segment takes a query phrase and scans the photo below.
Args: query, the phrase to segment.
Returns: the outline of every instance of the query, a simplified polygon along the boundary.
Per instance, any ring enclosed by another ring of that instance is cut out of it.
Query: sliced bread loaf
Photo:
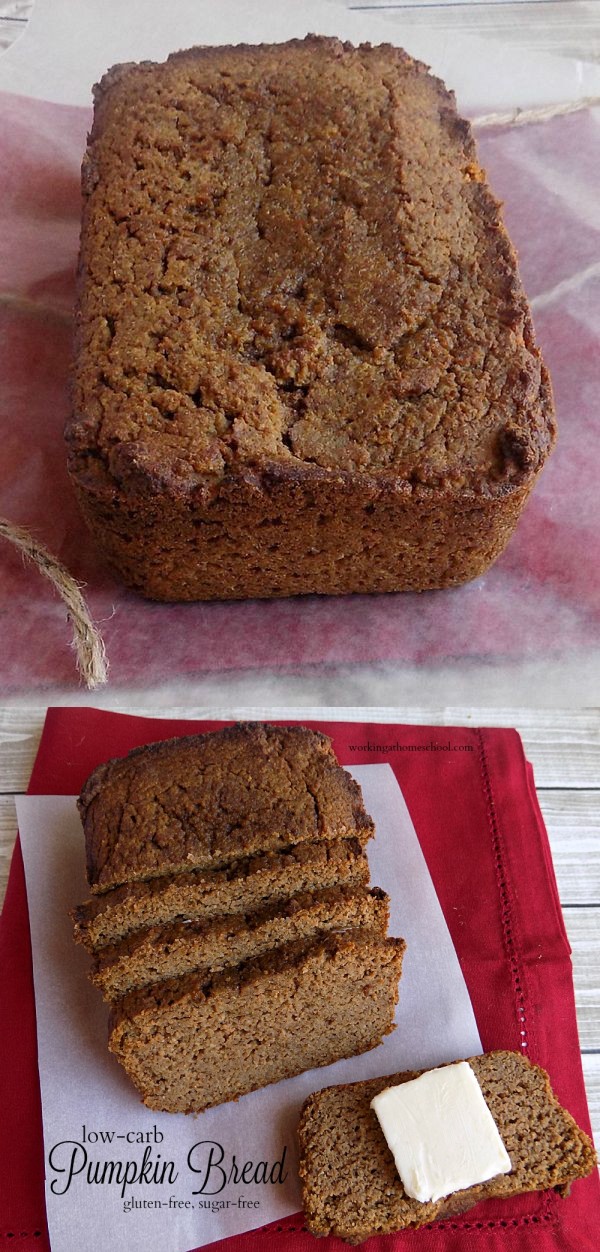
[[[290,1076],[374,1048],[392,1028],[405,942],[362,930],[306,943],[294,943],[217,974],[207,982],[201,974],[191,974],[133,991],[118,1001],[111,1014],[109,1046],[151,1109],[175,1112],[198,1112]]]
[[[573,1181],[590,1173],[597,1162],[592,1144],[554,1097],[547,1073],[516,1052],[496,1051],[469,1060],[511,1161],[512,1171],[434,1202],[418,1202],[407,1195],[370,1102],[380,1091],[418,1077],[412,1071],[348,1085],[327,1088],[310,1096],[303,1106],[299,1129],[301,1178],[306,1225],[317,1236],[333,1235],[355,1245],[372,1236],[417,1227],[468,1209],[483,1199],[553,1188],[566,1195]]]
[[[392,1027],[405,941],[385,938],[390,908],[384,891],[368,888],[368,864],[363,848],[375,830],[357,784],[338,764],[328,738],[305,728],[251,724],[152,745],[95,769],[78,801],[85,831],[88,878],[94,897],[72,913],[76,936],[95,956],[92,979],[112,1003],[109,1044],[149,1107],[169,1111],[199,1111],[285,1077],[373,1048]]]
[[[103,949],[97,958],[90,977],[109,1002],[136,988],[195,971],[203,971],[204,977],[296,940],[308,940],[326,932],[356,929],[361,926],[382,935],[386,933],[389,917],[389,899],[381,889],[353,888],[340,886],[311,893],[302,893],[255,913],[230,915],[204,922],[179,922],[138,931],[118,944]]]

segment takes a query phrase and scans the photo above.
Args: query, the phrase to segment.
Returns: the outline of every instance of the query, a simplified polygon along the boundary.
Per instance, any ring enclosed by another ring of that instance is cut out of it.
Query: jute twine
[[[80,586],[62,565],[36,540],[23,528],[13,525],[7,520],[0,519],[0,536],[17,547],[55,587],[67,607],[73,630],[72,646],[75,653],[78,672],[88,688],[93,689],[106,683],[108,666],[102,636],[93,622]],[[531,109],[516,109],[507,112],[484,115],[472,119],[472,126],[477,130],[495,127],[514,127],[543,122],[583,110],[600,104],[600,97],[588,97],[574,101]],[[62,310],[41,309],[36,303],[20,297],[5,296],[0,298],[3,303],[10,302],[16,310],[26,313],[54,314],[63,319],[68,315]]]
[[[4,519],[0,519],[0,535],[20,550],[24,557],[31,561],[37,568],[55,587],[67,608],[73,631],[72,647],[75,653],[77,668],[81,678],[90,690],[106,683],[108,669],[103,640],[92,620],[80,585],[48,551],[24,529],[14,525]]]
[[[477,130],[494,127],[518,127],[524,125],[544,122],[560,116],[565,116],[600,104],[600,97],[594,96],[547,106],[543,106],[526,110],[517,108],[504,113],[494,113],[475,117],[470,124]]]

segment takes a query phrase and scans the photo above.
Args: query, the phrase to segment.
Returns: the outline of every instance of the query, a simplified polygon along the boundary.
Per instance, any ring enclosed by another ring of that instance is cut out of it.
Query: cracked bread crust
[[[555,437],[551,395],[499,207],[485,183],[467,123],[457,117],[452,95],[421,65],[391,46],[353,48],[334,39],[310,38],[278,46],[190,49],[164,63],[116,67],[101,81],[83,175],[84,207],[73,416],[68,426],[69,464],[83,510],[113,565],[129,585],[158,599],[232,598],[300,593],[414,589],[452,585],[479,574],[504,546]]]
[[[552,1188],[566,1196],[573,1181],[590,1173],[598,1162],[591,1141],[554,1097],[547,1073],[519,1053],[496,1051],[468,1059],[511,1160],[512,1171],[434,1202],[420,1203],[407,1196],[370,1101],[382,1090],[417,1077],[422,1071],[406,1072],[315,1092],[304,1102],[299,1125],[300,1169],[306,1225],[315,1236],[335,1235],[353,1245],[373,1236],[421,1226],[465,1211],[484,1199]]]
[[[357,838],[363,847],[374,832],[374,823],[364,809],[360,787],[338,763],[327,736],[303,727],[241,724],[212,733],[169,740],[143,747],[98,767],[84,785],[78,804],[84,829],[88,879],[93,894],[129,882],[197,869],[219,868],[256,852],[281,851],[305,841]]]

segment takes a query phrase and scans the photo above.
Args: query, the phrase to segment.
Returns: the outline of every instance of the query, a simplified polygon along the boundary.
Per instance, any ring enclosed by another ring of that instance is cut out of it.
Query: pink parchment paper
[[[507,225],[519,252],[524,283],[532,301],[538,336],[553,376],[560,427],[560,442],[532,497],[509,548],[488,574],[462,589],[424,594],[177,606],[148,604],[120,588],[106,571],[80,518],[65,470],[62,430],[67,411],[72,308],[79,225],[79,167],[91,115],[84,109],[3,94],[0,98],[1,276],[0,514],[32,530],[87,588],[88,603],[105,636],[113,683],[154,683],[204,672],[243,668],[287,669],[333,662],[426,662],[472,658],[540,658],[566,655],[599,642],[600,572],[597,543],[600,377],[600,112],[586,111],[542,124],[480,133],[480,152],[496,192],[505,202]],[[0,685],[6,692],[44,686],[77,686],[64,609],[44,579],[4,542],[0,547]]]

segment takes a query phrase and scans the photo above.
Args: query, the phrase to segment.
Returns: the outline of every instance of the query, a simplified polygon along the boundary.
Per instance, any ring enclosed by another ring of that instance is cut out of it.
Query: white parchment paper
[[[366,806],[375,819],[377,833],[369,848],[372,883],[384,887],[391,897],[390,934],[401,935],[408,941],[394,1033],[370,1053],[292,1078],[196,1117],[153,1113],[143,1107],[133,1087],[106,1048],[107,1007],[86,977],[90,957],[73,943],[67,911],[89,895],[85,878],[83,838],[73,797],[26,797],[17,799],[31,927],[45,1149],[47,1210],[51,1243],[56,1252],[78,1252],[93,1245],[95,1252],[179,1252],[257,1227],[301,1209],[296,1167],[295,1129],[302,1100],[311,1092],[329,1084],[356,1080],[477,1054],[482,1048],[466,985],[412,822],[390,765],[375,763],[350,770],[362,787]],[[116,1163],[130,1162],[128,1185],[119,1180]],[[223,1171],[231,1175],[234,1158],[238,1176],[223,1186]]]

